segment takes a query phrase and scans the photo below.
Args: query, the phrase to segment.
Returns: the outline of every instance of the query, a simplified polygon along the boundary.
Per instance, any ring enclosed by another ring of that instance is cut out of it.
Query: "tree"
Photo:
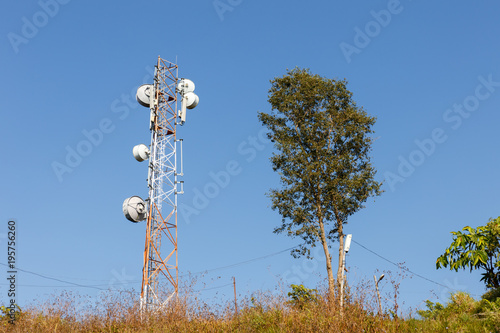
[[[475,269],[480,269],[485,271],[482,275],[481,281],[485,283],[488,288],[500,288],[500,217],[494,219],[490,219],[486,226],[481,226],[476,229],[466,226],[461,231],[451,232],[454,236],[450,247],[446,249],[444,254],[437,258],[436,263],[436,268],[447,267],[456,271],[469,267],[471,272]]]
[[[272,209],[278,211],[282,217],[281,226],[274,228],[275,233],[284,233],[292,237],[300,237],[305,241],[299,248],[292,251],[294,257],[304,256],[311,258],[310,248],[316,246],[316,241],[322,245],[325,254],[330,296],[334,295],[334,279],[329,249],[331,245],[329,241],[339,240],[339,267],[336,280],[340,283],[344,241],[343,225],[347,223],[348,217],[363,208],[363,203],[371,196],[379,195],[381,183],[374,180],[375,170],[370,162],[369,154],[373,139],[369,136],[376,119],[370,116],[352,100],[352,94],[346,87],[347,81],[328,79],[310,73],[308,69],[295,68],[282,77],[272,80],[268,100],[272,108],[269,114],[260,112],[258,116],[260,121],[269,130],[268,137],[274,144],[277,151],[271,158],[273,170],[279,172],[282,188],[278,189],[271,189],[269,195],[272,201]]]

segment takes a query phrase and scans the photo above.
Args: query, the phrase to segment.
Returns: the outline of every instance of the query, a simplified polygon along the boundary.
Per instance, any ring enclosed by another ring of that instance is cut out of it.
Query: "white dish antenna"
[[[144,144],[140,144],[133,147],[133,155],[136,160],[140,162],[141,162],[148,159],[150,156],[150,152],[149,148],[145,145]]]
[[[195,85],[192,81],[188,79],[182,78],[179,82],[177,86],[177,90],[178,90],[182,97],[181,104],[181,109],[179,112],[179,116],[181,119],[180,124],[183,125],[186,120],[186,109],[193,109],[198,105],[199,101],[199,97],[193,92],[195,89]]]
[[[189,92],[184,95],[184,99],[186,100],[186,105],[187,109],[193,109],[198,105],[199,101],[199,97],[195,94],[193,92]]]
[[[139,104],[140,104],[145,107],[150,107],[151,102],[150,101],[151,97],[153,94],[153,85],[151,84],[144,84],[139,87],[137,91],[136,98]]]
[[[193,92],[195,90],[195,86],[194,82],[188,79],[182,78],[179,82],[177,86],[178,91],[182,94],[181,95],[189,92]]]
[[[147,206],[144,200],[137,196],[133,196],[124,200],[123,207],[123,212],[126,218],[130,221],[136,223],[145,220],[147,217]]]

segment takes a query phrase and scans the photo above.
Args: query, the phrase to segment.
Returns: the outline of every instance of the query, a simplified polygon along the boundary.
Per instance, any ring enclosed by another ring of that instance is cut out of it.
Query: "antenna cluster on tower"
[[[177,179],[183,174],[177,172],[177,142],[181,142],[182,151],[182,140],[177,139],[176,132],[177,124],[183,125],[186,120],[186,110],[195,108],[199,102],[199,97],[193,92],[195,88],[193,81],[184,78],[178,79],[178,66],[159,57],[155,70],[154,83],[141,85],[137,91],[136,98],[139,104],[150,109],[150,120],[151,142],[149,147],[144,144],[134,146],[132,152],[135,159],[140,162],[149,160],[147,181],[149,194],[146,201],[136,195],[124,200],[123,207],[123,213],[128,220],[135,223],[147,220],[142,286],[141,291],[141,310],[150,310],[166,304],[170,298],[178,293],[177,220],[177,194],[182,192],[177,190],[177,185],[183,183]],[[174,288],[172,293],[166,294],[163,289],[169,285]],[[177,110],[177,97],[179,93],[181,100],[181,109]],[[161,281],[168,281],[167,286]]]

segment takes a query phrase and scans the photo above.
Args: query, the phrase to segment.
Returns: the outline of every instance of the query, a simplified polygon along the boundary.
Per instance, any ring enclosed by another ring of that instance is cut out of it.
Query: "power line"
[[[250,263],[256,261],[272,257],[299,247],[301,245],[298,245],[273,253],[259,257],[236,263],[224,266],[209,269],[193,273],[180,275],[180,277],[187,276],[191,274],[195,275],[229,268]],[[107,290],[99,287],[108,286],[108,284],[86,285],[71,282],[30,271],[19,268],[15,268],[20,271],[38,276],[42,278],[72,285],[72,287],[90,288],[97,289],[102,291]],[[48,286],[26,285],[19,285],[25,287],[53,287],[51,288],[70,287],[68,286]],[[115,283],[112,285],[125,285],[134,283],[138,283],[141,281],[132,281],[128,282]],[[224,286],[216,287],[200,290],[201,291],[220,288],[227,286],[225,284]],[[0,265],[7,266],[9,265],[0,262]]]
[[[247,264],[281,254],[282,253],[292,250],[302,245],[298,245],[269,254],[232,264],[213,268],[197,272],[180,275],[180,277],[205,273],[216,271]],[[351,241],[355,243],[369,252],[395,266],[409,273],[422,279],[445,288],[455,290],[445,285],[423,276],[415,272],[392,261],[370,249],[355,240]],[[99,287],[108,286],[108,284],[88,285],[84,285],[48,276],[31,271],[19,268],[17,270],[37,276],[46,279],[68,284],[72,287],[91,288],[103,291],[107,290]],[[48,287],[57,288],[70,287],[68,286],[56,286],[22,285],[24,287]],[[221,288],[231,285],[231,283],[221,286],[198,290],[199,292]],[[113,285],[125,285],[134,283],[138,283],[141,281],[131,281],[127,282],[113,283]],[[0,265],[7,266],[8,264],[0,263]],[[94,280],[97,281],[104,281],[102,280]]]
[[[225,288],[223,287],[232,286],[233,284],[232,282],[221,286],[220,286],[208,288],[204,288],[204,289],[197,290],[197,292],[202,292],[211,290],[216,289]]]
[[[249,263],[260,260],[277,255],[296,248],[302,245],[297,245],[293,247],[292,247],[273,253],[259,257],[240,262],[233,264],[218,267],[201,271],[193,273],[190,273],[195,275],[198,274],[207,273],[212,271],[225,269]],[[190,274],[184,274],[180,276],[185,276]]]
[[[355,243],[363,248],[368,251],[382,259],[403,270],[408,272],[409,273],[427,281],[435,284],[445,288],[453,290],[458,291],[440,283],[425,277],[412,271],[409,269],[392,261],[373,251],[369,249],[355,240],[352,240],[353,243]],[[473,295],[476,296],[480,296],[478,295]]]
[[[47,288],[67,288],[69,287],[76,288],[80,287],[80,286],[75,286],[61,285],[57,286],[51,285],[36,285],[22,284],[20,285],[16,285],[24,288],[25,287]],[[96,286],[90,286],[82,285],[81,287],[83,288],[87,288],[98,287]],[[0,286],[9,286],[9,284],[0,284]],[[100,289],[103,290],[105,289]]]
[[[38,273],[27,270],[22,269],[20,268],[16,268],[16,270],[27,273],[35,275],[41,277],[45,279],[53,280],[59,282],[70,284],[77,287],[92,288],[100,290],[105,290],[96,286],[83,285],[55,278],[46,276]],[[1,263],[0,264],[1,265],[9,267],[7,264]]]

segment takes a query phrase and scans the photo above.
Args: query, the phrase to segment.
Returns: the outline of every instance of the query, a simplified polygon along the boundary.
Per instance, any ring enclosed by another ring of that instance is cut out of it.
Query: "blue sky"
[[[179,258],[181,274],[226,266],[277,253],[273,256],[206,273],[195,288],[203,298],[231,297],[231,277],[236,276],[238,291],[243,296],[259,289],[273,289],[279,279],[313,288],[326,276],[324,260],[293,259],[285,250],[301,242],[271,232],[281,222],[264,193],[278,184],[278,175],[271,170],[272,143],[260,139],[263,133],[256,112],[269,110],[267,95],[271,79],[298,65],[328,78],[347,79],[356,103],[377,118],[372,156],[378,180],[385,180],[384,193],[351,218],[344,231],[353,234],[353,243],[347,259],[349,283],[356,284],[364,279],[371,282],[375,272],[398,268],[363,248],[359,244],[439,284],[415,276],[402,280],[400,296],[407,309],[421,307],[424,299],[444,300],[453,288],[479,295],[485,292],[478,273],[435,270],[435,261],[451,241],[450,232],[468,225],[475,227],[498,215],[498,185],[499,144],[496,138],[500,93],[498,2],[364,1],[272,1],[123,1],[115,4],[99,1],[46,0],[1,4],[0,43],[1,134],[4,151],[0,165],[1,247],[6,248],[7,220],[16,219],[18,231],[18,267],[52,279],[24,272],[18,273],[18,302],[22,305],[64,289],[95,296],[99,290],[73,286],[53,279],[104,288],[140,288],[145,225],[128,223],[121,211],[123,199],[133,195],[146,196],[146,166],[135,161],[130,150],[138,143],[149,144],[148,111],[134,101],[137,86],[151,81],[151,70],[159,56],[178,63],[180,76],[194,80],[200,103],[177,134],[184,139],[184,193],[178,201],[196,210],[196,214],[179,214]],[[196,196],[233,160],[241,171],[204,204],[196,206]],[[74,149],[98,128],[103,137],[63,175],[54,172],[53,162],[66,163],[68,151]],[[6,283],[0,284],[0,302],[8,301]],[[386,279],[381,283],[383,295],[392,288]],[[0,263],[7,262],[5,250]]]

